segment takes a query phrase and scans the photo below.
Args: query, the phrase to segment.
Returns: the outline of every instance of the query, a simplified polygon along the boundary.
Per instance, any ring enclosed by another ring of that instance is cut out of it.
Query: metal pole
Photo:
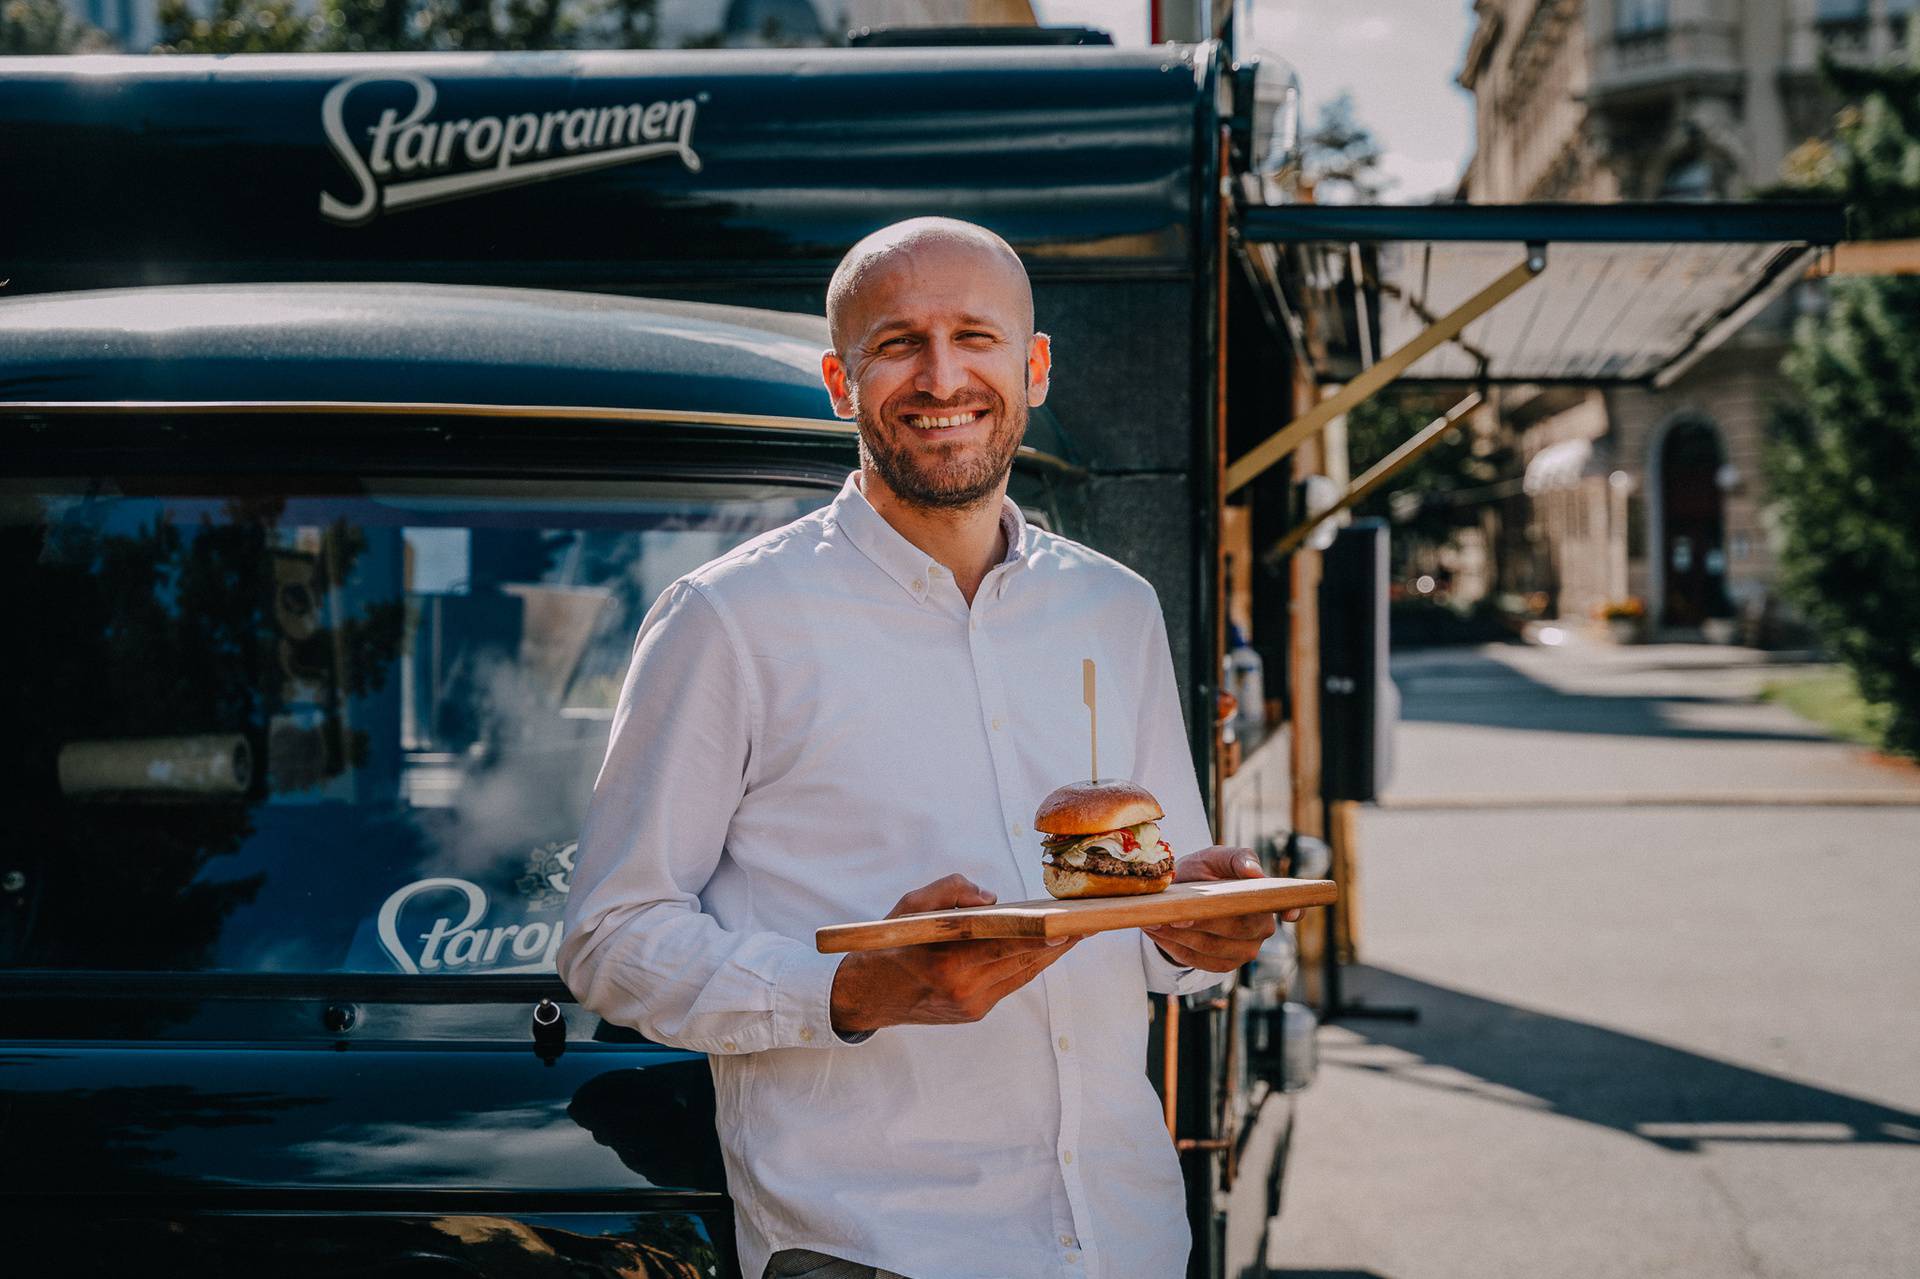
[[[1331,420],[1370,398],[1430,351],[1452,338],[1546,269],[1545,245],[1529,245],[1526,258],[1453,311],[1433,323],[1412,340],[1363,371],[1332,396],[1309,407],[1286,426],[1227,467],[1227,492],[1233,493],[1292,452]]]
[[[1412,465],[1481,404],[1483,398],[1479,392],[1473,392],[1373,466],[1329,508],[1307,519],[1288,532],[1264,557],[1265,562],[1274,563],[1294,551],[1319,525],[1364,501],[1391,479]]]

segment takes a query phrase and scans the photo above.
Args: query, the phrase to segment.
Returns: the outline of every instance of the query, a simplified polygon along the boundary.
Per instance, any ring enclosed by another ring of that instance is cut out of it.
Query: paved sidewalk
[[[1415,806],[1368,810],[1362,824],[1362,967],[1349,971],[1350,996],[1420,1008],[1417,1026],[1356,1019],[1324,1030],[1322,1077],[1301,1100],[1282,1211],[1269,1254],[1276,1274],[1419,1279],[1429,1276],[1920,1276],[1920,927],[1920,770],[1877,763],[1752,695],[1781,669],[1762,653],[1691,646],[1422,652],[1395,664],[1407,705],[1392,799]],[[1528,805],[1486,811],[1424,805],[1462,789]],[[1742,805],[1793,790],[1814,803]]]
[[[1615,646],[1572,642],[1561,648],[1507,646],[1418,652],[1395,658],[1394,673],[1405,703],[1389,804],[1416,808],[1432,797],[1457,805],[1462,796],[1547,803],[1583,796],[1649,800],[1744,794],[1759,803],[1777,794],[1826,800],[1869,792],[1920,800],[1920,767],[1879,762],[1865,748],[1828,740],[1819,728],[1779,705],[1755,701],[1766,682],[1787,679],[1809,668],[1757,650],[1699,645]]]

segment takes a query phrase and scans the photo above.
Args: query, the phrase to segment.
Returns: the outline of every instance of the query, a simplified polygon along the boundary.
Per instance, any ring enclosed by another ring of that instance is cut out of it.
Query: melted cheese
[[[1137,842],[1137,847],[1131,851],[1124,849],[1117,833],[1095,835],[1055,850],[1054,855],[1063,864],[1076,868],[1083,867],[1086,861],[1085,853],[1090,850],[1101,852],[1121,861],[1152,864],[1164,860],[1169,854],[1158,847],[1161,836],[1157,824],[1150,821],[1128,828]]]

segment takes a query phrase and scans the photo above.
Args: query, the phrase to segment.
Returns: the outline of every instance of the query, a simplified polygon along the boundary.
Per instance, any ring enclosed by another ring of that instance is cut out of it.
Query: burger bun
[[[1161,806],[1148,790],[1129,781],[1117,780],[1099,780],[1073,783],[1057,788],[1042,800],[1034,819],[1035,830],[1048,835],[1083,835],[1109,832],[1160,819],[1164,814]]]

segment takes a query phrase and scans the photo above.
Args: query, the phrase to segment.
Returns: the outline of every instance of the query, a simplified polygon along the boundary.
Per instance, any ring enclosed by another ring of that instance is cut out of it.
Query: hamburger
[[[1161,893],[1174,879],[1174,855],[1155,824],[1164,812],[1150,792],[1128,781],[1095,781],[1068,784],[1055,790],[1042,801],[1034,818],[1034,828],[1043,834],[1043,872],[1046,891],[1060,899]]]

